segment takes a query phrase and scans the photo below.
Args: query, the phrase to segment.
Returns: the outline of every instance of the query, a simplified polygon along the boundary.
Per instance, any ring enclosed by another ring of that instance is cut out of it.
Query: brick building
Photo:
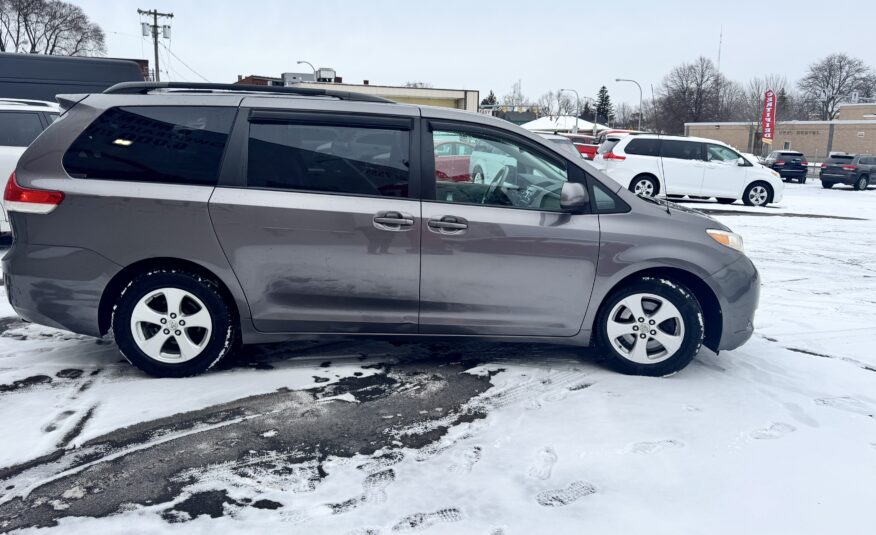
[[[685,123],[685,135],[721,140],[741,151],[764,155],[771,150],[782,149],[790,149],[802,152],[812,161],[821,161],[831,152],[863,153],[876,154],[876,103],[861,103],[840,105],[837,119],[830,121],[777,121],[772,147],[761,142],[759,123],[741,122]]]

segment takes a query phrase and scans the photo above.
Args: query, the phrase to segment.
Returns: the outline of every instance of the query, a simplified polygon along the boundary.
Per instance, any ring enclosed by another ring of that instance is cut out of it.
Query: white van
[[[719,141],[700,138],[639,134],[606,140],[600,148],[593,164],[636,194],[645,196],[668,195],[708,197],[715,197],[719,202],[729,204],[741,199],[746,204],[752,206],[762,206],[780,201],[783,194],[783,182],[777,173],[761,165],[755,165],[731,147]]]
[[[19,159],[29,144],[59,115],[59,108],[56,103],[24,99],[0,98],[0,179],[4,185],[6,180],[14,170]],[[0,233],[5,234],[11,230],[4,210],[0,210]]]

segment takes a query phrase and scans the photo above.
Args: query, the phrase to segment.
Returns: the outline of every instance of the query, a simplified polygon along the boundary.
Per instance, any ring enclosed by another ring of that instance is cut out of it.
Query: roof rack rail
[[[108,94],[147,94],[152,91],[163,89],[171,89],[196,92],[243,92],[277,94],[285,94],[305,96],[320,96],[336,98],[342,100],[368,102],[395,103],[388,99],[372,95],[326,89],[247,85],[239,84],[197,83],[171,82],[122,82],[107,88],[103,93]]]
[[[51,102],[38,100],[1,97],[0,102],[5,103],[17,104],[26,105],[48,107],[52,107],[53,103]]]

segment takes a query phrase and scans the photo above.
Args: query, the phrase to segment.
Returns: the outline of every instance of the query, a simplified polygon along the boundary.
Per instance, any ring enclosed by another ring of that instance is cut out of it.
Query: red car
[[[587,160],[593,160],[596,154],[598,147],[594,136],[585,134],[563,133],[562,135],[568,138],[572,141],[579,153],[581,153]]]
[[[459,141],[450,140],[436,143],[434,148],[436,173],[436,179],[440,181],[465,182],[472,182],[471,173],[471,155],[474,149],[473,145]]]

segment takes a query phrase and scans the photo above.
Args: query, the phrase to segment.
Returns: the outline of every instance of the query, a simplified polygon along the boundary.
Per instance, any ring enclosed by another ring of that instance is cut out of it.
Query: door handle
[[[427,223],[427,226],[434,232],[445,234],[459,234],[463,232],[468,228],[468,224],[466,220],[462,218],[454,216],[441,216],[443,217],[430,219]]]
[[[412,215],[395,211],[387,211],[385,212],[378,212],[373,218],[373,223],[374,227],[381,230],[394,231],[406,231],[412,229],[414,224],[414,219]]]

